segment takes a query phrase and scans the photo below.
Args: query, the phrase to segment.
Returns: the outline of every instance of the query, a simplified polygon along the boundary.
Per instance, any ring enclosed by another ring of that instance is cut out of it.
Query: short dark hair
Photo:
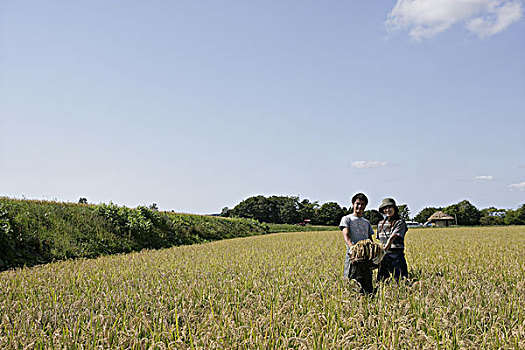
[[[367,205],[368,203],[368,199],[366,195],[362,193],[356,193],[352,198],[352,204],[354,204],[357,199],[358,199],[365,202]]]

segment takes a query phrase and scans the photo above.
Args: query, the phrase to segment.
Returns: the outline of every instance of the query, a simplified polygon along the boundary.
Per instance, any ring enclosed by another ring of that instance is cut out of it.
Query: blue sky
[[[214,213],[254,195],[290,195],[348,206],[351,195],[363,190],[370,198],[369,208],[377,208],[382,198],[388,196],[408,205],[413,216],[425,206],[446,206],[467,198],[480,209],[486,207],[515,208],[525,202],[525,40],[524,1],[495,0],[301,1],[93,1],[87,2],[51,1],[0,1],[0,195],[75,202],[82,196],[92,203],[110,202],[128,206],[156,203],[161,209],[195,213]]]

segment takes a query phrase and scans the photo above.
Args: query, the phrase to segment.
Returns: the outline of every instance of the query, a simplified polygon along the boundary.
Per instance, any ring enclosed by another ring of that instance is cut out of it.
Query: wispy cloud
[[[368,168],[374,168],[386,166],[387,164],[386,162],[378,161],[353,161],[355,162],[351,162],[350,164],[352,168],[361,168],[359,169]]]
[[[463,24],[468,31],[480,37],[485,37],[493,35],[505,30],[508,26],[517,21],[523,16],[522,0],[397,0],[385,23],[389,31],[408,30],[410,37],[416,40],[420,40],[434,36],[448,29],[457,24]]]
[[[494,180],[494,177],[491,175],[483,175],[479,176],[475,176],[473,179],[473,181],[489,181]]]
[[[525,182],[520,182],[522,183],[517,183],[509,185],[508,189],[514,190],[525,191]]]

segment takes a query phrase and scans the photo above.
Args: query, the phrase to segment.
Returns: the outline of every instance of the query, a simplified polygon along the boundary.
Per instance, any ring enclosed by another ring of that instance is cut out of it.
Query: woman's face
[[[394,207],[392,206],[387,206],[383,208],[383,212],[388,218],[392,218],[394,216],[395,212]]]

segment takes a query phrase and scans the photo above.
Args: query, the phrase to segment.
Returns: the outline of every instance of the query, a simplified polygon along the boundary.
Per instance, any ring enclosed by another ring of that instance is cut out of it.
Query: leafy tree
[[[525,204],[524,204],[516,210],[508,210],[506,216],[504,220],[507,225],[524,225],[525,223]]]
[[[279,223],[277,224],[287,223],[292,224],[297,223],[300,219],[298,197],[271,196],[267,198],[261,195],[245,199],[230,211],[231,216],[249,218],[268,223]]]
[[[505,219],[501,217],[497,216],[482,216],[480,219],[480,224],[484,226],[489,226],[504,225],[505,223]]]
[[[373,209],[372,210],[368,210],[363,213],[363,217],[369,221],[372,225],[376,225],[383,219],[383,215],[377,210]]]
[[[310,220],[314,219],[314,218],[319,207],[318,201],[311,202],[307,199],[301,200],[298,204],[299,209],[298,209],[300,216],[300,221],[302,221],[306,219],[310,219]]]
[[[481,210],[480,212],[481,216],[480,220],[480,224],[486,226],[505,225],[505,217],[508,212],[504,209],[499,209],[494,207],[490,207]]]
[[[158,207],[157,203],[152,203],[149,207],[149,209],[158,211]]]
[[[270,202],[263,195],[248,198],[242,201],[231,210],[232,216],[239,217],[249,218],[257,220],[261,222],[277,222],[277,218],[271,211]]]
[[[298,199],[293,196],[291,201],[289,197],[281,197],[279,200],[279,217],[281,222],[284,223],[293,224],[297,223],[301,220],[301,216],[299,210],[298,203]]]
[[[227,207],[223,207],[225,208],[222,208],[221,213],[220,212],[219,216],[224,217],[230,217],[231,211],[232,210]]]
[[[327,225],[336,226],[340,224],[341,218],[345,215],[343,210],[338,203],[334,202],[327,202],[322,205],[317,211],[315,218],[315,223],[323,225]]]
[[[427,222],[429,217],[436,212],[441,210],[444,208],[436,207],[427,207],[423,209],[414,217],[414,221],[421,222],[419,223],[423,223]]]
[[[494,207],[491,207],[483,209],[480,212],[482,216],[494,216],[498,217],[503,218],[506,216],[507,210],[503,209],[499,209]]]
[[[410,215],[410,211],[409,210],[408,205],[404,204],[398,206],[399,210],[399,214],[402,219],[406,220],[410,220],[409,215]]]
[[[464,200],[458,203],[448,206],[443,211],[449,215],[457,217],[457,225],[463,225],[468,226],[479,225],[480,223],[481,214],[479,210],[467,200]]]

